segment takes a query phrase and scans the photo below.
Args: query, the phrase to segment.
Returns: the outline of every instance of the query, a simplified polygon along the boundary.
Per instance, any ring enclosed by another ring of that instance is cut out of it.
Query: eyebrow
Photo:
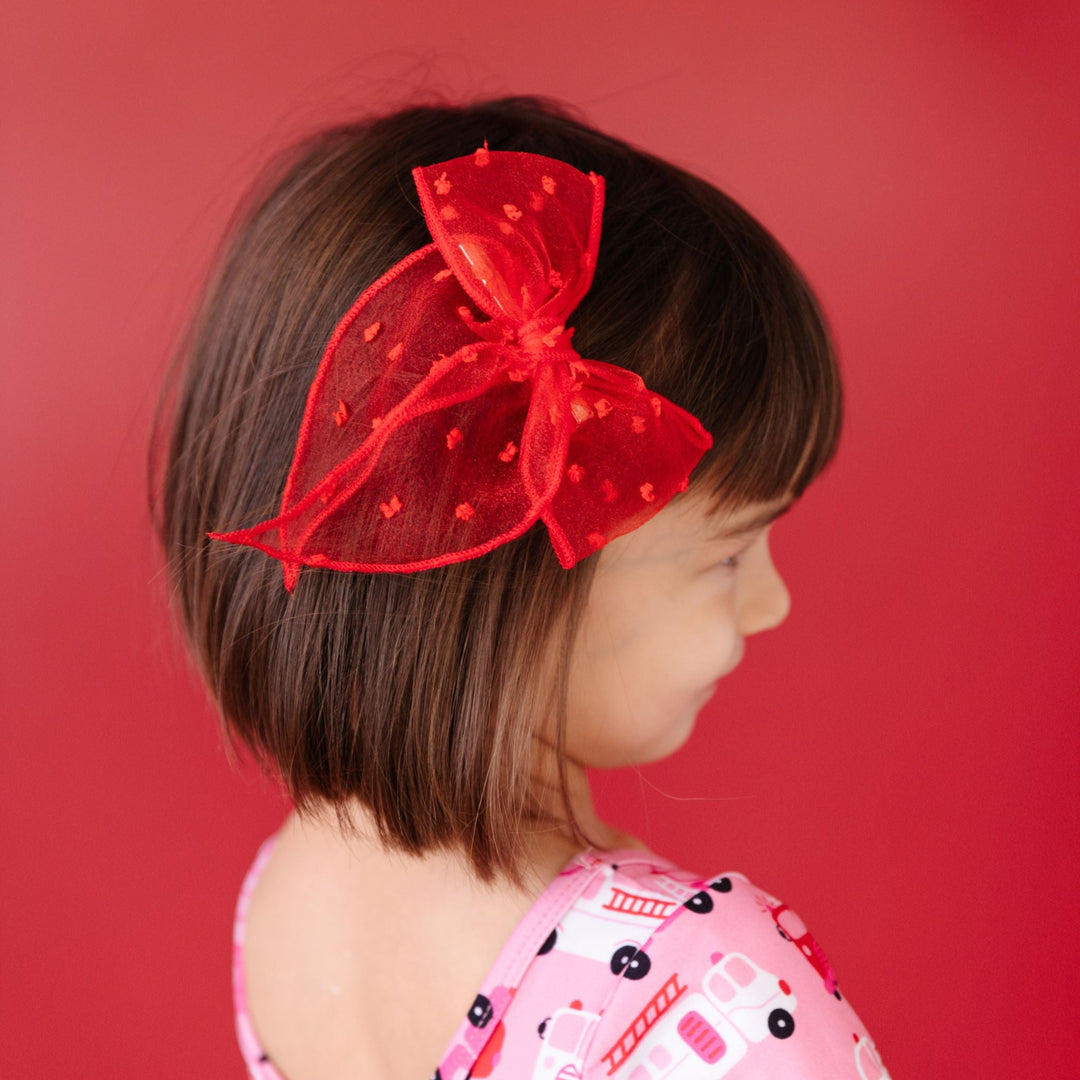
[[[710,540],[739,538],[771,523],[789,511],[796,504],[794,499],[777,508],[761,512],[753,518],[734,527],[723,525],[708,534]]]

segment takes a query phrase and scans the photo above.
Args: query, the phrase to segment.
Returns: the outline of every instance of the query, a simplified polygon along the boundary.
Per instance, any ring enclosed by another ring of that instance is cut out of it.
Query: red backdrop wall
[[[738,868],[797,908],[821,940],[896,1079],[1073,1073],[1077,806],[1077,238],[1078,21],[1074,4],[935,0],[685,3],[333,3],[37,2],[6,9],[2,106],[3,505],[3,839],[0,1073],[7,1077],[90,1076],[241,1077],[228,984],[230,918],[242,872],[284,809],[273,786],[227,765],[210,711],[171,641],[143,500],[143,447],[157,383],[196,285],[238,193],[270,152],[301,133],[424,84],[456,94],[544,91],[583,105],[594,122],[705,174],[740,199],[782,238],[819,289],[836,331],[847,381],[849,418],[838,462],[772,534],[795,604],[785,626],[759,638],[705,711],[688,747],[663,764],[595,778],[602,810],[655,847],[700,872]]]

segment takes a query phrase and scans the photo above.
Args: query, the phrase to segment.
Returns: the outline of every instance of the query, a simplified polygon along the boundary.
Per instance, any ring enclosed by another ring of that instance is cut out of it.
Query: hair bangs
[[[843,395],[837,357],[825,317],[800,270],[769,232],[713,188],[708,190],[709,201],[721,205],[704,207],[709,220],[697,233],[693,245],[684,246],[656,336],[647,346],[661,370],[646,374],[678,394],[672,400],[693,402],[693,412],[715,439],[691,475],[691,488],[709,494],[715,509],[800,496],[836,455],[842,427]]]

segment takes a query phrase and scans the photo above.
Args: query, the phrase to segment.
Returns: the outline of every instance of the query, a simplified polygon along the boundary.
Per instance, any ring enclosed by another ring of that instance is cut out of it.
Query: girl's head
[[[462,845],[485,881],[498,871],[517,879],[525,823],[550,823],[550,804],[537,790],[538,747],[552,748],[556,762],[602,767],[654,760],[680,746],[716,680],[738,663],[743,637],[782,621],[789,598],[768,557],[767,530],[717,538],[797,499],[833,456],[840,432],[841,398],[837,366],[821,314],[803,278],[770,234],[728,197],[706,182],[584,124],[566,106],[532,96],[459,105],[423,105],[317,133],[277,157],[240,206],[179,352],[156,510],[175,600],[187,640],[219,708],[228,742],[244,744],[282,780],[301,812],[332,806],[348,828],[350,803],[366,806],[385,843],[412,852]],[[683,492],[643,525],[565,571],[542,523],[478,558],[409,574],[304,570],[291,596],[282,586],[280,564],[257,550],[208,540],[206,533],[266,520],[277,511],[312,378],[331,332],[360,292],[401,259],[431,241],[410,180],[411,168],[466,155],[486,141],[490,149],[540,153],[606,178],[602,238],[592,286],[573,312],[574,346],[582,356],[635,370],[651,389],[693,413],[714,439]],[[564,826],[578,836],[571,811]]]

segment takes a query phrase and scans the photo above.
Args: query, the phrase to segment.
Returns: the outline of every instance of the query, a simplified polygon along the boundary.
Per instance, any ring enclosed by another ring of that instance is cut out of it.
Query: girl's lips
[[[733,651],[732,658],[727,668],[710,684],[704,690],[704,696],[711,698],[715,693],[722,678],[729,674],[736,668],[743,658],[745,651],[745,639],[741,637],[737,640],[736,646]]]

